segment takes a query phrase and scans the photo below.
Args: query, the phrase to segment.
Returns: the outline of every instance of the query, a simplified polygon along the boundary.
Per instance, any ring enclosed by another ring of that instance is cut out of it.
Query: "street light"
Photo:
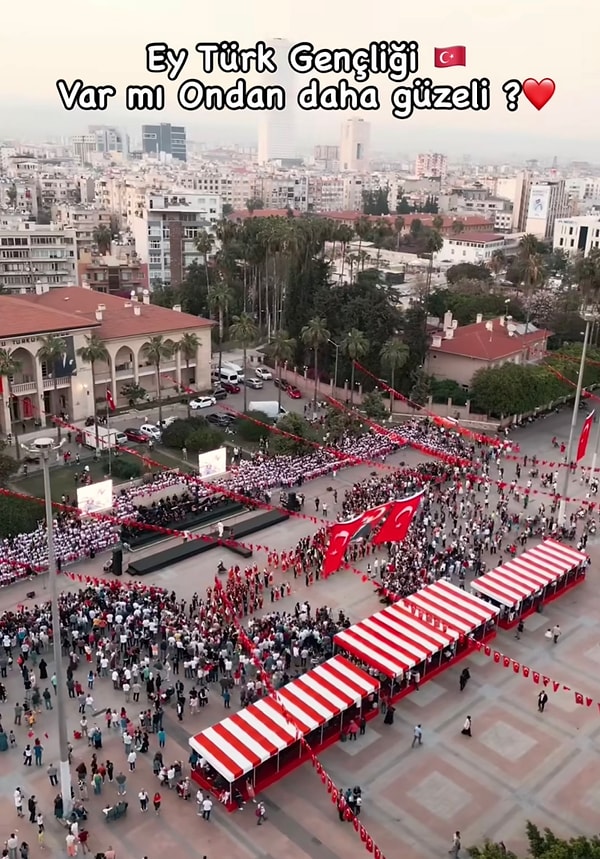
[[[50,455],[62,447],[64,440],[57,444],[52,438],[42,437],[34,440],[26,449],[32,454],[41,455],[44,486],[45,511],[47,530],[49,591],[51,607],[53,650],[56,680],[56,714],[58,719],[61,793],[63,804],[63,811],[66,817],[70,812],[72,803],[67,724],[65,693],[65,685],[61,649],[61,625],[58,604],[57,571],[54,545],[53,516],[49,465]]]
[[[566,524],[566,499],[569,489],[569,482],[571,467],[573,445],[578,418],[579,406],[581,398],[587,351],[591,324],[597,317],[597,313],[592,312],[591,308],[587,307],[580,312],[586,324],[578,378],[567,449],[566,453],[565,472],[561,499],[559,503],[558,522],[563,528]]]
[[[334,346],[335,350],[335,355],[334,378],[334,386],[337,390],[338,384],[337,386],[338,375],[339,353],[340,345],[334,342],[332,339],[328,338],[328,342]]]

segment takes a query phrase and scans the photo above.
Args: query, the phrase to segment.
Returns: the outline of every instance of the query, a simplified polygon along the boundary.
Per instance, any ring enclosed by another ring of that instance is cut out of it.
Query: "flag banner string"
[[[576,389],[578,387],[578,383],[571,380],[549,364],[545,364],[545,368],[553,374],[558,379],[564,383]],[[583,400],[589,399],[600,402],[600,397],[585,389],[584,388],[581,395]]]
[[[345,819],[353,824],[353,828],[367,852],[371,853],[378,859],[385,859],[382,852],[358,817],[347,804],[344,798],[343,791],[338,788],[323,766],[320,760],[304,737],[302,729],[294,716],[289,712],[282,697],[275,688],[261,661],[253,655],[255,648],[239,620],[235,607],[218,579],[215,579],[215,590],[227,608],[237,632],[241,643],[257,670],[258,674],[272,698],[277,702],[285,719],[293,730],[297,740],[309,755],[313,767],[320,778],[321,783],[325,786],[333,804],[343,813]]]
[[[551,357],[555,358],[579,365],[581,359],[581,355],[577,356],[568,355],[563,353],[552,353]],[[589,358],[586,355],[586,359],[585,363],[594,366],[600,366],[600,361]]]
[[[527,679],[531,678],[534,684],[542,686],[556,693],[560,692],[573,693],[576,705],[584,705],[590,708],[595,702],[600,713],[600,703],[592,698],[574,690],[569,686],[553,679],[546,675],[537,671],[502,653],[479,641],[473,640],[472,644],[481,652],[493,659],[494,664],[502,666],[506,669],[512,669],[514,674],[521,675]],[[547,638],[552,638],[552,631],[550,628],[545,634]]]
[[[444,418],[430,411],[425,407],[414,402],[389,385],[354,359],[353,363],[356,369],[373,379],[380,386],[393,397],[404,402],[416,411],[426,415],[437,423],[443,422],[442,425],[451,427],[457,433],[473,439],[483,445],[488,445],[497,448],[501,448],[506,446],[506,442],[501,439],[488,436],[474,431],[455,423],[450,419]]]

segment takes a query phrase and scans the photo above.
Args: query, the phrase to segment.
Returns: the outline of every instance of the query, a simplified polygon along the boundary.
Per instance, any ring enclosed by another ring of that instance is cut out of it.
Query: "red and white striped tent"
[[[550,585],[587,560],[586,554],[552,539],[548,539],[512,560],[475,580],[471,584],[472,590],[504,606],[512,608],[524,600]]]
[[[403,674],[430,657],[456,642],[460,636],[457,631],[436,624],[435,619],[425,613],[414,612],[400,602],[393,605],[350,627],[334,636],[334,644],[392,679]]]
[[[432,616],[436,617],[442,625],[463,635],[469,635],[475,630],[496,618],[499,612],[498,608],[444,580],[440,580],[425,587],[402,600],[401,603]]]
[[[379,689],[379,681],[341,656],[336,656],[280,689],[276,696],[270,695],[243,709],[234,715],[190,738],[189,745],[223,777],[231,783],[292,745],[299,739],[355,705],[360,705],[363,698]],[[293,721],[288,720],[284,708]]]

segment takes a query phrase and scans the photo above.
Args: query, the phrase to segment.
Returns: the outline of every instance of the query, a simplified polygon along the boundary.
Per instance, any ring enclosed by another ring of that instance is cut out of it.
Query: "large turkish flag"
[[[374,537],[372,542],[376,545],[389,542],[402,542],[406,537],[411,524],[425,492],[421,491],[414,495],[393,503],[393,507],[382,526]]]

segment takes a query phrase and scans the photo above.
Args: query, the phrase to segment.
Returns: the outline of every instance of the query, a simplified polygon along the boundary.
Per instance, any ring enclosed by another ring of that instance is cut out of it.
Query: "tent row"
[[[470,586],[473,593],[497,606],[501,613],[501,620],[507,619],[509,623],[515,622],[522,616],[550,598],[554,597],[567,587],[583,579],[588,561],[587,554],[555,540],[548,539],[473,581]]]

